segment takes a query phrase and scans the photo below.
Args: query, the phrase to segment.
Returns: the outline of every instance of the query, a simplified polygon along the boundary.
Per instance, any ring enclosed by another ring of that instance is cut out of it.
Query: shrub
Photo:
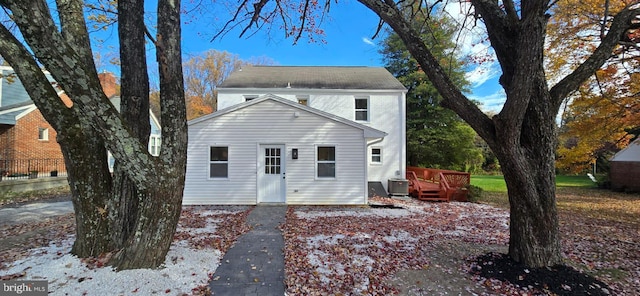
[[[611,182],[608,174],[603,174],[605,175],[597,175],[596,178],[596,183],[598,188],[605,189],[610,189],[611,187]]]
[[[480,187],[473,185],[469,185],[468,190],[468,201],[473,202],[477,202],[481,198],[484,193],[484,190]]]

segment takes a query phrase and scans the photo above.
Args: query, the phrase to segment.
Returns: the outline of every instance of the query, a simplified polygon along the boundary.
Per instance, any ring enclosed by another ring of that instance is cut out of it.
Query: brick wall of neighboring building
[[[14,159],[14,149],[12,145],[15,140],[13,125],[6,125],[2,124],[4,125],[0,125],[0,159],[4,160],[9,159]]]
[[[63,156],[59,145],[56,140],[57,133],[44,118],[39,110],[35,110],[17,120],[15,125],[0,125],[0,160],[5,162],[10,161],[11,165],[7,163],[0,163],[0,170],[10,170],[10,173],[25,173],[32,170],[37,170],[41,172],[48,172],[54,170],[64,170],[64,163],[58,164],[48,161],[40,161],[38,160],[51,159],[62,160]],[[119,91],[116,78],[112,73],[99,73],[99,79],[107,97],[117,95]],[[69,97],[63,93],[61,99],[67,107],[71,107],[73,105]],[[39,132],[40,128],[46,130],[47,135],[46,139],[39,139]]]
[[[115,95],[119,94],[119,87],[118,87],[116,78],[113,73],[107,72],[97,74],[104,92],[107,97],[110,98]]]
[[[16,128],[16,138],[15,149],[20,152],[21,155],[16,155],[17,158],[62,158],[61,150],[56,140],[56,132],[43,117],[39,110],[34,110],[23,117],[17,120],[15,128]],[[47,129],[47,135],[46,139],[39,139],[39,129]]]
[[[640,191],[640,162],[633,162],[612,161],[610,164],[610,178],[612,189],[616,190],[629,191]]]
[[[35,110],[17,120],[16,124],[14,128],[15,141],[13,141],[14,155],[13,159],[28,160],[55,159],[62,159],[63,157],[60,147],[56,140],[57,133],[43,117],[39,110]],[[27,170],[36,170],[45,172],[62,169],[50,162],[44,163],[31,163],[30,168],[16,168]],[[47,134],[46,139],[39,139],[39,129],[46,129]]]

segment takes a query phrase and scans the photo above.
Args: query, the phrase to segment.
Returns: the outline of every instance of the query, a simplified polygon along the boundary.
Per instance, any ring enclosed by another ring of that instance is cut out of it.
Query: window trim
[[[208,179],[213,180],[228,180],[229,178],[229,162],[230,164],[229,157],[229,145],[209,145],[207,151],[208,159],[208,176],[207,174]],[[222,160],[214,161],[211,160],[211,148],[226,148],[227,150],[227,157],[226,161]],[[214,164],[226,164],[227,166],[226,172],[226,176],[222,177],[212,177],[211,174],[211,165]]]
[[[383,148],[379,146],[372,146],[370,150],[370,156],[369,160],[370,164],[375,165],[379,165],[383,164]],[[378,155],[379,159],[380,160],[376,161],[374,160],[374,156]],[[380,152],[377,154],[374,154],[373,151],[377,149]]]
[[[370,120],[370,98],[367,96],[355,96],[354,99],[354,120],[358,122],[369,122]],[[357,101],[360,100],[365,100],[367,105],[365,109],[358,109],[357,106]],[[362,111],[366,112],[366,119],[362,120],[363,119],[356,119],[358,118],[357,114],[359,113],[357,112],[364,112]]]
[[[316,180],[337,180],[338,165],[337,156],[338,146],[334,144],[317,144],[313,146],[315,151],[314,160],[315,171],[314,175]],[[325,147],[334,148],[334,160],[332,161],[323,160],[323,161],[318,160],[318,156],[319,148],[323,148]],[[323,164],[328,163],[329,164],[334,163],[334,177],[326,177],[318,175],[319,171],[319,164]]]
[[[38,140],[41,141],[48,141],[49,139],[49,128],[43,127],[38,127]]]

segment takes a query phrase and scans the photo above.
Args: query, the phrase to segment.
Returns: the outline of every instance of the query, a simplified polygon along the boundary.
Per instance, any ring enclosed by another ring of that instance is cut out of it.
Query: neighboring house
[[[58,170],[60,166],[64,167],[64,163],[57,165],[51,162],[39,162],[36,167],[22,167],[24,163],[29,163],[29,160],[42,159],[61,160],[63,157],[60,147],[56,140],[57,133],[45,119],[31,99],[20,81],[15,74],[12,68],[7,66],[0,66],[0,170],[5,170],[9,173],[22,173],[36,168],[41,171]],[[117,95],[117,85],[115,76],[110,73],[100,73],[99,77],[105,93],[118,109],[120,99]],[[152,126],[152,132],[148,151],[157,156],[159,147],[160,127],[152,113],[150,119]],[[66,106],[71,106],[71,102],[57,85],[49,73],[45,71],[46,75],[57,90]],[[21,164],[16,167],[16,161]]]
[[[50,162],[41,160],[48,159],[62,160],[62,155],[60,147],[56,141],[56,132],[45,119],[32,101],[11,67],[0,66],[0,169],[4,175],[24,173],[36,170],[47,172],[64,168],[64,164],[59,161]],[[56,85],[50,74],[45,73],[54,86]],[[40,160],[36,162],[27,161],[36,159]]]
[[[311,67],[249,66],[233,73],[218,88],[218,104],[220,111],[189,121],[189,140],[186,177],[183,204],[247,204],[266,203],[309,204],[367,204],[370,187],[377,185],[386,188],[388,179],[404,178],[406,169],[405,128],[406,88],[384,68],[360,67]]]
[[[630,143],[626,148],[618,152],[611,158],[609,163],[610,167],[610,176],[611,186],[613,190],[630,191],[640,192],[640,137]]]

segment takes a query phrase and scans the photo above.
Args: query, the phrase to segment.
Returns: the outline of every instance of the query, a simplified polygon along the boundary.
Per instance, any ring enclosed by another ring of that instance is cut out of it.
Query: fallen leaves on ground
[[[411,200],[405,201],[383,198],[371,198],[372,202],[394,206],[373,208],[359,207],[291,207],[287,214],[287,222],[283,228],[285,239],[285,265],[287,293],[291,295],[351,295],[355,294],[378,295],[397,294],[399,289],[388,284],[393,275],[402,270],[419,270],[428,269],[432,262],[432,255],[437,253],[438,244],[445,241],[455,241],[469,244],[506,245],[508,241],[508,213],[504,210],[485,205],[466,203],[427,203]]]
[[[162,269],[127,271],[116,272],[107,266],[108,256],[93,258],[85,258],[81,260],[69,254],[74,232],[74,218],[72,214],[50,218],[40,222],[10,225],[0,225],[0,238],[4,247],[0,252],[0,261],[3,265],[0,269],[0,280],[31,278],[35,277],[48,280],[55,293],[62,294],[69,293],[74,294],[89,291],[96,295],[139,293],[140,295],[161,292],[172,294],[210,295],[208,284],[222,254],[236,241],[237,237],[249,230],[245,220],[252,207],[185,206],[183,209],[173,244]],[[135,277],[129,276],[131,272],[136,273]],[[24,243],[13,245],[12,241]],[[143,281],[135,280],[142,277]],[[213,254],[207,256],[201,254]]]
[[[182,211],[177,230],[174,236],[174,241],[186,241],[195,249],[211,248],[219,250],[224,254],[228,249],[237,239],[241,235],[250,230],[250,228],[246,223],[246,218],[252,208],[248,208],[243,206],[185,206]],[[203,232],[210,232],[215,231],[215,235],[202,235]]]
[[[31,249],[48,246],[53,241],[62,241],[75,232],[75,218],[73,214],[65,215],[47,218],[35,223],[12,224],[0,225],[0,269],[5,268],[8,263],[24,258],[29,255]]]
[[[287,295],[351,295],[355,294],[378,295],[395,294],[409,290],[416,295],[468,293],[494,295],[572,295],[579,293],[622,295],[640,295],[640,261],[637,224],[620,222],[612,219],[596,219],[591,215],[576,215],[573,211],[560,211],[562,246],[566,265],[542,270],[534,270],[516,264],[503,254],[478,254],[479,249],[508,245],[508,211],[486,205],[470,203],[427,203],[414,200],[401,200],[385,198],[371,198],[378,207],[336,207],[318,206],[290,207],[283,229],[285,240],[285,263]],[[466,260],[452,260],[458,267],[440,270],[446,282],[447,273],[453,277],[467,277],[471,281],[449,281],[446,287],[432,287],[443,283],[409,283],[408,288],[390,285],[397,273],[411,270],[433,274],[434,266],[441,268],[442,257],[448,256],[446,252],[459,252]],[[515,273],[515,279],[477,273],[486,264],[496,264],[498,272]],[[583,290],[554,278],[559,276],[582,280],[575,285],[587,283],[593,287]],[[537,277],[540,281],[539,285],[526,282]],[[469,285],[452,288],[451,285]]]
[[[576,188],[558,188],[557,193],[557,202],[559,210],[596,219],[615,221],[633,225],[640,226],[640,194],[627,194],[604,189]]]

